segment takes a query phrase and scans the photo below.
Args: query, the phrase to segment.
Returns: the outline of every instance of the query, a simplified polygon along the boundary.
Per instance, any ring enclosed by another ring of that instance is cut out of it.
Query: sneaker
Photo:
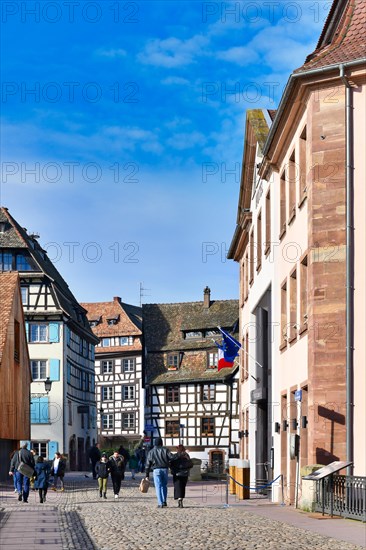
[[[17,489],[14,489],[14,493],[17,493],[18,492]]]
[[[162,507],[167,507],[167,503],[165,502],[163,502]]]
[[[18,501],[22,501],[22,495],[21,492],[18,496]]]
[[[118,499],[118,494],[115,494],[114,497],[116,499]]]
[[[28,500],[26,499],[23,500],[24,503],[28,503]]]
[[[107,499],[106,493],[104,493],[103,496],[104,499]]]
[[[62,492],[65,490],[63,486],[60,490]]]

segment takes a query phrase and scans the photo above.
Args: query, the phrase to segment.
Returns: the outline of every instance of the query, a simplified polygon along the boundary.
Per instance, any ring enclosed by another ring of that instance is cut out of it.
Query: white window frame
[[[102,419],[102,429],[104,430],[113,429],[114,427],[114,414],[107,413],[109,414],[103,414]]]
[[[47,377],[48,367],[48,361],[43,359],[32,359],[31,362],[32,382],[41,381],[45,381]],[[45,363],[44,367],[45,369],[45,376],[43,377],[40,376],[41,364],[41,363]],[[38,370],[37,374],[38,374],[35,378],[33,374],[34,373],[33,369],[34,367]]]
[[[122,387],[122,391],[123,401],[134,401],[135,399],[136,392],[135,389],[136,389],[134,385],[123,385]],[[132,391],[133,397],[130,397],[131,389]],[[126,396],[127,394],[127,398]]]
[[[114,363],[113,360],[102,360],[102,374],[113,374],[114,367]],[[108,370],[105,370],[105,367],[108,367]],[[109,368],[110,367],[112,368]]]
[[[114,393],[113,389],[114,390],[113,386],[102,386],[101,389],[101,399],[103,402],[108,401],[113,401]]]
[[[135,423],[136,421],[135,416],[135,412],[124,412],[126,413],[122,413],[122,429],[128,430],[129,429],[135,429]]]
[[[124,358],[123,361],[123,372],[126,373],[131,373],[135,372],[135,358]],[[126,365],[127,363],[127,367],[126,369]]]
[[[29,291],[28,287],[22,286],[21,289],[21,291],[22,305],[26,305],[28,302]]]
[[[46,323],[30,323],[29,326],[29,343],[48,343],[49,341],[49,325]],[[37,334],[38,339],[33,340],[32,338],[32,327],[38,327]],[[45,339],[40,339],[40,327],[45,327],[46,329],[46,334]]]
[[[47,441],[32,441],[31,444],[31,448],[35,450],[37,455],[47,459],[48,455],[48,446]]]

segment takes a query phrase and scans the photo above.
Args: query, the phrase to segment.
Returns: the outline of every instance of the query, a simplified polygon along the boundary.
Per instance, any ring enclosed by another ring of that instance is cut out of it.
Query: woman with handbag
[[[189,475],[189,472],[193,465],[189,455],[186,451],[184,446],[180,444],[177,447],[177,452],[174,456],[170,463],[170,466],[173,477],[174,491],[174,499],[178,501],[178,507],[183,509],[183,500],[185,497],[185,491]]]
[[[18,500],[27,503],[30,489],[30,479],[34,472],[34,465],[35,467],[34,459],[31,453],[27,448],[26,442],[19,451],[15,452],[11,462],[9,474],[15,476],[18,495]]]
[[[35,474],[36,478],[34,484],[34,488],[39,490],[40,503],[46,502],[46,496],[49,483],[50,467],[48,463],[44,462],[44,458],[41,456],[39,456],[36,463],[35,468]]]

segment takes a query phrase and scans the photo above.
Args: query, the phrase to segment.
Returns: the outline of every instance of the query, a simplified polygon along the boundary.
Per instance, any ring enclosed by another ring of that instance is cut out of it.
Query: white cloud
[[[167,140],[167,145],[175,149],[180,150],[184,150],[189,149],[196,146],[202,146],[207,142],[206,138],[201,132],[191,132],[183,133],[185,132],[175,134]]]
[[[183,40],[173,37],[161,40],[157,39],[149,41],[146,45],[144,50],[138,54],[138,59],[140,63],[168,68],[180,67],[188,65],[194,62],[196,56],[202,54],[205,46],[209,44],[209,39],[202,35],[196,35],[186,40]]]
[[[216,56],[219,59],[237,64],[237,65],[242,66],[258,62],[259,58],[258,54],[254,49],[244,46],[240,46],[236,47],[233,47],[227,50],[219,51]]]

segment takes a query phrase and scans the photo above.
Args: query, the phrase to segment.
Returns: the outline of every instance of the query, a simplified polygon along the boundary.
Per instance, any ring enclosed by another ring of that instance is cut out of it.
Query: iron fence
[[[366,477],[338,475],[333,475],[316,482],[316,502],[315,511],[322,512],[333,515],[338,515],[347,518],[355,519],[366,522]]]

